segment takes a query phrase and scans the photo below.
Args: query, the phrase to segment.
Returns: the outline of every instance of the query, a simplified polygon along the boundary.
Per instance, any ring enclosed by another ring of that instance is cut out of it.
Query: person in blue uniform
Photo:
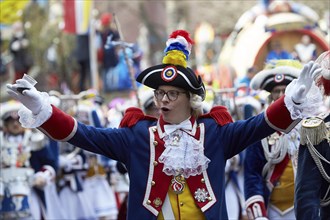
[[[133,107],[127,109],[119,128],[97,128],[80,123],[71,116],[48,103],[48,93],[40,92],[25,79],[17,80],[15,84],[7,84],[7,92],[25,106],[21,113],[26,115],[20,122],[27,127],[36,127],[54,139],[68,142],[85,150],[100,154],[121,162],[126,166],[130,180],[127,219],[228,219],[224,192],[225,182],[225,170],[226,160],[237,154],[253,143],[273,133],[278,130],[287,132],[299,122],[301,117],[305,117],[305,106],[311,106],[310,110],[318,107],[314,99],[310,99],[308,95],[313,85],[312,77],[319,71],[319,66],[312,62],[305,66],[299,77],[292,86],[290,92],[271,105],[266,111],[246,120],[233,122],[231,117],[226,108],[222,106],[215,106],[209,113],[202,115],[202,104],[205,97],[205,88],[202,80],[187,64],[193,43],[188,32],[184,30],[177,30],[171,33],[166,43],[165,55],[161,64],[149,67],[143,71],[137,76],[136,80],[144,85],[154,89],[155,102],[161,113],[158,119],[144,114],[141,109]],[[29,88],[20,93],[17,89],[22,87]]]
[[[307,220],[311,219],[316,220],[325,220],[330,219],[330,156],[329,133],[329,125],[330,119],[329,110],[329,106],[328,106],[313,117],[308,118],[302,121],[301,136],[301,144],[299,148],[297,173],[295,185],[295,210],[296,218],[300,220]],[[316,77],[315,77],[317,84],[323,93],[325,98],[330,96],[330,71],[329,67],[330,55],[330,50],[322,53],[316,61],[323,67],[323,71]]]
[[[3,125],[3,131],[0,132],[0,158],[1,162],[0,169],[0,219],[59,219],[64,218],[56,191],[55,179],[58,166],[58,156],[55,152],[57,145],[51,141],[42,133],[36,129],[26,129],[20,125],[18,113],[21,103],[10,99],[9,101],[1,104],[1,121]]]
[[[295,219],[294,212],[294,175],[296,168],[297,151],[299,144],[299,124],[287,134],[277,131],[247,148],[244,163],[244,190],[246,202],[246,208],[249,219],[257,219],[262,217],[270,219]],[[288,84],[298,77],[303,65],[298,60],[275,60],[268,63],[263,70],[257,73],[251,82],[251,87],[255,90],[264,90],[269,92],[268,105],[280,98],[283,95]]]
[[[293,59],[293,57],[289,52],[282,48],[282,46],[281,42],[277,41],[275,41],[271,43],[270,46],[271,47],[269,53],[268,53],[266,58],[266,62],[268,62],[272,60],[281,59]]]

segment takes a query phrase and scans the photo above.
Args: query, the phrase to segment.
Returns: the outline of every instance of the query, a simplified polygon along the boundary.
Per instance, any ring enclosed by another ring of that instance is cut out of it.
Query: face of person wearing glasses
[[[159,88],[153,92],[154,94],[156,102],[156,106],[159,108],[164,120],[165,121],[172,124],[178,124],[185,120],[191,116],[191,108],[189,94],[188,92],[180,88],[172,86],[159,86]]]

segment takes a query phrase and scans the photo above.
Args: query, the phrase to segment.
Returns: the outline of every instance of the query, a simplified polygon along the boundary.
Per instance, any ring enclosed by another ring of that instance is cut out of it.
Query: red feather
[[[185,38],[190,44],[194,44],[194,42],[190,37],[190,36],[189,32],[188,32],[184,30],[175,30],[177,31],[173,31],[169,37],[172,38],[176,38],[177,36],[181,36]]]
[[[316,86],[322,86],[324,91],[323,91],[324,93],[324,95],[329,96],[330,96],[330,80],[325,79],[323,76],[321,77],[320,77],[316,84],[318,85]]]

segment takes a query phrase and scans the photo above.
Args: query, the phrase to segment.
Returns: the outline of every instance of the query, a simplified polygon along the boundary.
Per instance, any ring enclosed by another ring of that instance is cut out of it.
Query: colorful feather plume
[[[191,52],[192,44],[194,43],[192,39],[191,40],[190,35],[187,31],[183,30],[177,30],[173,32],[172,33],[166,43],[166,48],[164,52],[166,53],[166,54],[163,59],[163,64],[170,64],[182,66],[186,68],[187,66],[187,61],[189,60],[189,56]]]

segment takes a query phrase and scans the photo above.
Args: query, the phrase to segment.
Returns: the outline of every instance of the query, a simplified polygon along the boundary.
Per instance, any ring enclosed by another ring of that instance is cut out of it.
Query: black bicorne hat
[[[200,95],[204,101],[205,95],[205,87],[200,76],[197,76],[195,72],[191,68],[187,67],[187,61],[189,57],[191,49],[191,46],[193,42],[190,38],[188,32],[181,30],[177,30],[171,34],[169,39],[166,41],[167,46],[165,50],[166,55],[163,59],[163,64],[153,66],[148,68],[143,71],[138,75],[136,80],[141,83],[149,87],[157,90],[159,86],[166,85],[178,87],[186,90],[194,94]]]
[[[191,68],[176,65],[162,64],[160,65],[153,66],[141,72],[137,78],[137,81],[151,88],[156,89],[162,85],[168,85],[178,87],[184,89],[200,96],[204,99],[205,95],[205,89],[204,85],[200,76],[196,76],[194,72]]]
[[[251,81],[250,87],[255,90],[261,89],[266,91],[271,92],[274,87],[280,85],[288,85],[292,81],[298,77],[302,69],[302,64],[297,60],[287,59],[289,60],[273,60],[266,64],[265,68],[254,76]]]

